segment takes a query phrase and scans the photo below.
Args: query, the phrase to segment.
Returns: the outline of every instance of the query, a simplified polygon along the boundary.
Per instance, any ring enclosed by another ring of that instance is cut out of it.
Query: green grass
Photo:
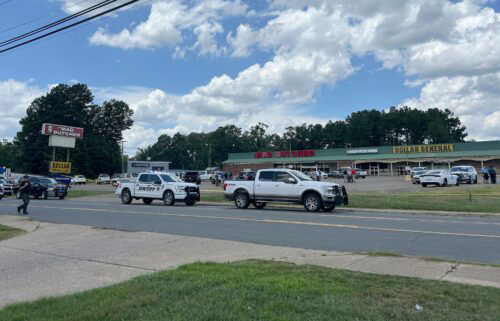
[[[177,269],[144,276],[110,287],[58,298],[49,298],[30,303],[12,305],[0,311],[0,320],[5,321],[23,320],[78,321],[104,320],[109,321],[154,321],[158,320],[187,321],[263,320],[267,321],[324,320],[371,320],[375,321],[404,320],[494,321],[500,314],[500,289],[456,284],[452,283],[391,276],[385,276],[317,267],[255,261],[228,264],[191,264]],[[417,312],[415,308],[416,303],[424,308],[422,312]]]
[[[468,195],[435,195],[431,194],[421,195],[414,193],[391,194],[383,193],[378,194],[351,194],[349,198],[349,207],[356,208],[391,209],[416,210],[443,211],[471,212],[500,213],[500,196],[484,196],[473,195],[471,201]]]
[[[113,192],[111,191],[80,191],[82,190],[75,191],[69,190],[68,193],[67,197],[70,198],[90,197],[91,196],[109,196],[113,195]]]
[[[409,210],[418,210],[441,211],[496,213],[500,213],[500,185],[477,186],[471,185],[446,188],[422,188],[422,191],[408,193],[353,193],[349,194],[350,208],[396,209]],[[201,199],[203,201],[228,203],[224,197],[223,192],[217,193],[210,192],[206,194],[202,192]]]
[[[0,241],[5,240],[24,233],[25,232],[19,229],[8,227],[9,226],[0,225]]]

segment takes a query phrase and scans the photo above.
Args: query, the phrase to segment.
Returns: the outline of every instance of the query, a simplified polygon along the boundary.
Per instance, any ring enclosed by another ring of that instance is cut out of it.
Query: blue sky
[[[383,109],[396,105],[409,104],[416,108],[443,107],[451,108],[468,127],[470,136],[477,139],[497,139],[495,122],[500,120],[499,100],[500,58],[495,58],[500,43],[492,45],[500,31],[499,2],[437,0],[431,5],[422,0],[411,0],[403,4],[397,1],[360,1],[355,5],[346,0],[330,1],[268,0],[251,1],[237,0],[157,0],[55,36],[0,56],[0,115],[6,121],[0,127],[0,137],[11,138],[17,129],[16,123],[32,98],[47,91],[50,85],[75,81],[83,82],[93,88],[98,101],[113,98],[126,100],[136,111],[136,126],[125,135],[131,141],[129,151],[153,142],[160,133],[167,133],[210,130],[229,122],[245,128],[260,121],[271,124],[270,130],[280,132],[286,125],[342,119],[354,111],[367,108]],[[77,10],[80,0],[38,0],[34,1],[13,1],[0,7],[0,31],[30,20],[48,15],[34,23],[0,34],[0,39],[4,40]],[[493,90],[484,90],[484,83],[493,84]],[[478,117],[474,116],[479,106],[485,106]],[[478,51],[473,55],[463,48],[474,48]],[[480,123],[476,120],[487,118],[491,123]],[[97,0],[89,0],[79,6],[86,6]],[[360,24],[351,25],[354,18]]]

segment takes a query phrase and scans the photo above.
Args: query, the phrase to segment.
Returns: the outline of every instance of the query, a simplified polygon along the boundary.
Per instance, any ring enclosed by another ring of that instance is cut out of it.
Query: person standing
[[[496,184],[496,172],[493,166],[494,165],[490,165],[488,172],[489,175],[491,180],[491,184]]]
[[[483,183],[486,184],[488,183],[489,177],[489,172],[487,167],[485,165],[482,169],[483,179]]]
[[[19,192],[20,193],[23,204],[17,207],[17,212],[20,213],[21,209],[23,210],[23,214],[27,215],[28,214],[27,210],[29,202],[29,198],[31,190],[31,184],[29,180],[29,177],[27,175],[23,177],[23,180],[20,185]]]

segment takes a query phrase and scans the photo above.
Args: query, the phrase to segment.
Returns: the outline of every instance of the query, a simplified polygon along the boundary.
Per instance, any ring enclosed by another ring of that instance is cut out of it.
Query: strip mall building
[[[358,148],[346,148],[315,150],[297,150],[268,152],[238,153],[229,154],[228,160],[223,163],[224,170],[229,171],[236,175],[242,171],[250,169],[255,171],[260,169],[277,167],[291,168],[303,171],[310,171],[318,169],[327,173],[345,167],[361,168],[367,170],[370,175],[402,175],[411,167],[443,168],[447,169],[457,165],[472,165],[479,170],[483,167],[493,165],[496,169],[500,168],[500,141],[487,141],[485,142],[475,142],[405,146],[389,146]]]

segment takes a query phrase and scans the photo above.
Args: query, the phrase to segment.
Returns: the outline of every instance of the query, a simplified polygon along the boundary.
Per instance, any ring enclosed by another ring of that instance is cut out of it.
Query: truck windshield
[[[312,181],[312,179],[307,175],[299,171],[293,170],[291,171],[299,180],[304,181]]]
[[[174,175],[168,174],[163,174],[159,176],[166,182],[184,182],[181,179]]]

